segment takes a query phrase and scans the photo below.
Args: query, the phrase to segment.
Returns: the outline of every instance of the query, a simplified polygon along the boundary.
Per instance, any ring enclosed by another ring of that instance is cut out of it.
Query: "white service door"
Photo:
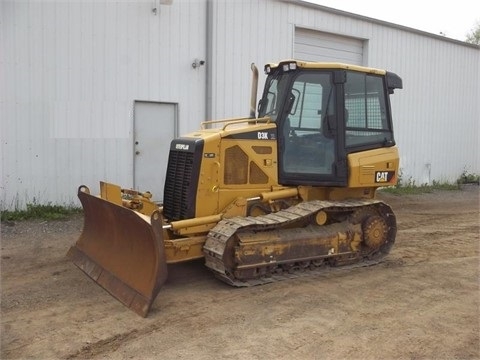
[[[134,110],[134,188],[142,192],[149,191],[153,194],[153,200],[159,202],[163,201],[163,192],[170,145],[176,134],[177,104],[167,103],[149,102],[135,101]]]

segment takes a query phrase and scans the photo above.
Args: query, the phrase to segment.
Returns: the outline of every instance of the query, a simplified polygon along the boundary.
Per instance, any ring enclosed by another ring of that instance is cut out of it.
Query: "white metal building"
[[[261,70],[264,63],[291,58],[348,62],[393,71],[403,78],[404,90],[397,90],[392,99],[396,140],[400,149],[402,178],[419,183],[456,180],[463,171],[480,174],[480,47],[413,29],[297,0],[230,0],[58,1],[19,1],[7,0],[0,3],[1,169],[0,205],[2,209],[12,209],[32,202],[41,203],[76,204],[76,188],[83,183],[97,192],[99,179],[154,192],[161,197],[170,139],[180,134],[194,131],[202,120],[248,115],[251,77],[250,64],[254,61]]]

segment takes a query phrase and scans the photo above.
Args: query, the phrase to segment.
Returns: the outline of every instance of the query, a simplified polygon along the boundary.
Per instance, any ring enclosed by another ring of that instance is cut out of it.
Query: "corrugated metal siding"
[[[235,8],[235,25],[227,12],[230,2],[215,1],[214,33],[227,34],[234,31],[236,39],[232,44],[249,44],[235,58],[223,56],[231,51],[232,43],[229,35],[213,40],[213,62],[221,66],[214,70],[213,86],[219,90],[214,95],[213,117],[228,117],[246,113],[239,104],[248,104],[249,85],[247,71],[250,61],[261,63],[293,57],[294,27],[365,39],[364,64],[373,67],[385,68],[400,75],[404,81],[404,90],[398,90],[392,98],[396,136],[401,155],[401,168],[404,181],[413,181],[418,184],[436,181],[455,181],[464,170],[480,174],[479,141],[480,99],[480,48],[417,31],[338,11],[329,11],[325,7],[301,4],[294,1],[271,1],[243,0],[244,7]],[[228,58],[234,61],[236,77],[228,73]],[[222,81],[228,84],[235,83],[224,87]]]
[[[288,17],[288,8],[283,6],[276,6],[272,2],[263,0],[241,1],[220,1],[210,1],[212,37],[210,46],[211,80],[211,104],[210,117],[217,118],[248,116],[250,103],[249,99],[251,82],[250,64],[255,61],[262,75],[264,63],[290,57],[293,45],[293,28],[288,24],[280,25],[282,20]],[[261,75],[259,88],[263,87],[263,78]]]
[[[180,109],[179,130],[184,133],[191,128],[190,123],[198,123],[205,118],[205,67],[193,69],[191,65],[195,58],[206,58],[206,1],[197,0],[193,2],[175,2],[170,6],[160,6],[157,16],[152,13],[153,1],[110,2],[62,1],[2,1],[0,18],[3,43],[0,55],[2,78],[1,119],[2,181],[0,199],[2,207],[12,208],[33,202],[76,203],[76,187],[84,183],[98,192],[98,180],[108,180],[130,187],[133,180],[133,100],[167,101],[181,104]]]
[[[392,99],[394,109],[396,136],[401,152],[401,166],[405,181],[413,180],[417,183],[430,183],[434,180],[439,181],[455,181],[464,170],[480,173],[479,154],[479,123],[480,119],[479,94],[480,50],[472,47],[412,33],[401,32],[394,29],[387,30],[371,37],[369,48],[377,51],[375,57],[370,51],[370,63],[374,66],[380,66],[384,63],[404,78],[404,89],[397,92]],[[386,53],[378,51],[384,45]]]
[[[455,180],[463,170],[480,173],[479,144],[480,48],[378,21],[296,1],[264,0],[174,0],[171,6],[161,6],[157,15],[152,14],[153,1],[39,1],[23,2],[8,0],[1,2],[0,94],[2,178],[0,201],[2,208],[33,202],[69,203],[76,200],[76,187],[82,183],[96,189],[98,180],[110,180],[130,187],[133,179],[133,139],[132,115],[134,99],[179,103],[179,133],[193,131],[208,112],[208,118],[222,118],[249,114],[250,63],[255,62],[262,70],[264,63],[293,57],[295,27],[364,39],[364,65],[389,69],[402,76],[405,88],[393,96],[396,137],[401,153],[403,177],[421,183],[434,180]],[[195,58],[207,60],[207,65],[194,69],[190,66]],[[264,79],[261,75],[259,87],[263,87]]]

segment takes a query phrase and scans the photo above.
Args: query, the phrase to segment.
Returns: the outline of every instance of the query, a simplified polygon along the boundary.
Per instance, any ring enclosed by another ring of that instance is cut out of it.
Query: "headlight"
[[[283,73],[284,72],[292,71],[297,69],[297,65],[296,62],[292,62],[288,63],[284,63],[282,66]]]

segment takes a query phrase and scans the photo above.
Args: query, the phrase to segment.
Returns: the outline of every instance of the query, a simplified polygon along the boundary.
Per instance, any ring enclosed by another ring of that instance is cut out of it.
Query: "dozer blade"
[[[91,196],[87,187],[81,186],[78,191],[78,195],[84,210],[84,226],[82,234],[74,246],[70,248],[67,255],[80,269],[122,303],[141,316],[146,317],[152,304],[167,276],[167,266],[165,256],[162,229],[162,222],[160,213],[156,210],[149,218],[141,214],[95,196]]]

